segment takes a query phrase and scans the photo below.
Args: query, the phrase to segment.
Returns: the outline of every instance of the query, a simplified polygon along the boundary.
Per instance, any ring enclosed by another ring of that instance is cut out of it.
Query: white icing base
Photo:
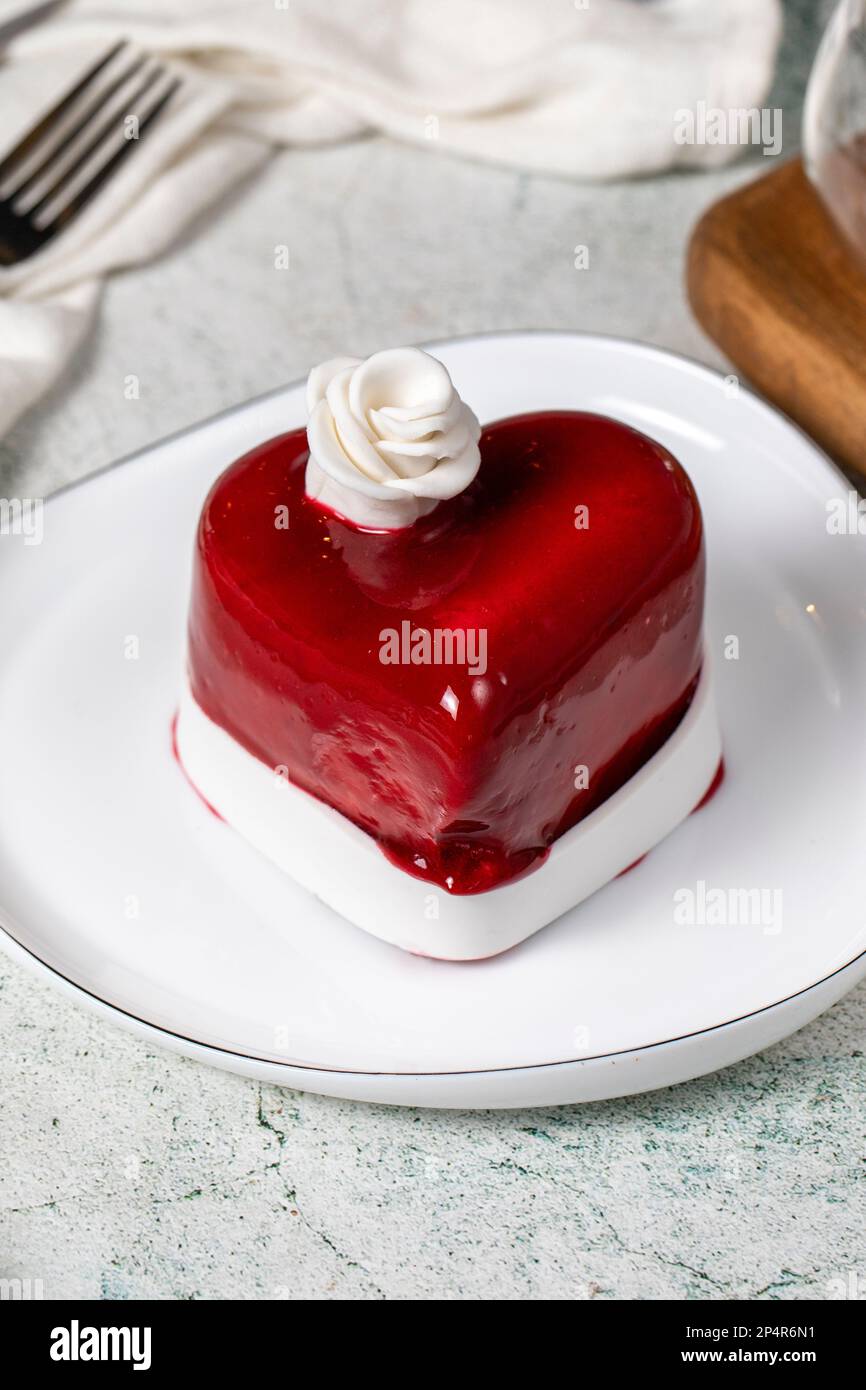
[[[455,896],[390,864],[372,838],[334,810],[281,778],[205,715],[185,684],[179,711],[176,736],[178,755],[189,780],[225,821],[311,893],[367,932],[414,953],[455,961],[490,957],[519,943],[595,892],[649,851],[687,817],[708,790],[722,753],[709,667],[706,659],[695,696],[681,724],[660,751],[603,805],[555,842],[546,861],[525,877],[482,894]]]

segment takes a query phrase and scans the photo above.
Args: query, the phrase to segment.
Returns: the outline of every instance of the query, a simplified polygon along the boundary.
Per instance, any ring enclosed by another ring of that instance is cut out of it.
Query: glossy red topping
[[[666,740],[688,707],[700,669],[704,578],[702,527],[697,499],[685,472],[665,449],[623,425],[593,415],[561,412],[519,416],[490,426],[481,437],[482,468],[470,488],[406,530],[391,533],[360,531],[304,499],[306,436],[301,430],[268,442],[231,466],[216,483],[205,504],[199,528],[189,630],[189,661],[193,695],[207,714],[268,766],[285,766],[293,782],[334,807],[377,839],[387,856],[408,871],[459,894],[487,890],[538,865],[554,841],[625,782]],[[380,654],[423,654],[423,628],[448,656],[448,632],[467,632],[477,675],[464,664],[384,664]]]

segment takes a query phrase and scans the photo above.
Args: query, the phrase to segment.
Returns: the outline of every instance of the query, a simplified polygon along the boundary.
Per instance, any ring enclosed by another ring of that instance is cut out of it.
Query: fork
[[[27,133],[0,163],[0,266],[10,266],[29,258],[69,225],[135,149],[141,136],[154,124],[182,82],[173,76],[165,85],[166,69],[142,54],[119,66],[115,61],[122,52],[128,53],[128,42],[122,39],[100,58],[60,100]],[[143,115],[137,117],[133,135],[127,134],[127,122],[139,103],[148,103]],[[135,77],[134,89],[126,90]]]

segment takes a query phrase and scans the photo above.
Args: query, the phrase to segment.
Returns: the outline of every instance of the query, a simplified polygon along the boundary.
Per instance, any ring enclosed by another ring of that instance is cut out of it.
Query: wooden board
[[[697,320],[748,380],[806,430],[840,464],[866,478],[866,270],[843,241],[804,172],[799,159],[787,163],[715,204],[702,218],[691,237],[687,262],[687,291]]]

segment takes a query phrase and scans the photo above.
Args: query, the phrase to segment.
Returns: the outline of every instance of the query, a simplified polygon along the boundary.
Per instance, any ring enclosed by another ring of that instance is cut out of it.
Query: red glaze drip
[[[178,716],[176,712],[171,720],[170,733],[172,754],[176,762],[188,784],[195,792],[199,799],[209,812],[223,823],[224,819],[220,813],[203,795],[187,773],[179,753],[177,738],[177,730]]]
[[[617,878],[622,877],[630,873],[642,864],[648,856],[649,851],[641,855],[617,874]]]
[[[714,798],[724,779],[725,773],[725,760],[721,759],[707,790],[691,811],[690,815],[696,814]],[[639,857],[620,872],[617,877],[625,876],[638,867],[648,856],[649,851]]]
[[[717,769],[711,782],[705,794],[694,808],[692,814],[694,814],[702,809],[713,799],[720,788],[725,778],[726,770],[723,757],[719,762]]]
[[[553,842],[627,781],[670,736],[688,707],[700,671],[705,556],[698,502],[686,474],[665,449],[625,426],[597,416],[553,411],[503,420],[483,432],[480,474],[468,489],[404,531],[358,530],[304,497],[306,438],[301,430],[268,442],[230,467],[210,491],[199,526],[189,632],[190,677],[195,698],[207,714],[268,766],[286,765],[293,782],[328,803],[376,838],[386,856],[408,872],[460,894],[484,891],[538,867]],[[474,675],[463,665],[381,663],[382,633],[405,622],[428,631],[485,629],[487,670]],[[574,786],[580,766],[588,768],[588,787]],[[288,508],[288,530],[274,523]]]

